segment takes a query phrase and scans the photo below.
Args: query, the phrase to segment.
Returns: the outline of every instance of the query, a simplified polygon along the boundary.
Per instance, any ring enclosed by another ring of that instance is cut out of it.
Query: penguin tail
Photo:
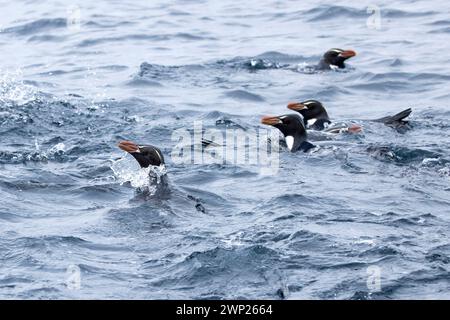
[[[402,123],[404,122],[408,122],[404,119],[406,118],[411,114],[412,110],[413,109],[409,108],[407,109],[402,111],[392,116],[387,116],[376,120],[387,124],[393,124],[398,122]]]

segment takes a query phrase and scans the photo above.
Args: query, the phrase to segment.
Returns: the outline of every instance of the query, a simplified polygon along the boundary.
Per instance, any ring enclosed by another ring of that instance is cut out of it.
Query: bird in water
[[[261,124],[269,125],[274,127],[281,131],[284,136],[287,148],[292,152],[295,152],[300,150],[306,152],[316,146],[307,141],[307,134],[305,126],[302,118],[297,114],[286,114],[288,115],[274,116],[266,116],[261,119]]]
[[[339,133],[343,132],[356,133],[361,131],[362,127],[356,124],[332,123],[324,106],[319,101],[315,100],[305,100],[307,101],[289,103],[287,108],[291,110],[296,111],[303,117],[304,124],[306,128],[319,131],[323,131],[333,133]]]
[[[154,146],[150,145],[139,145],[131,141],[121,141],[118,145],[119,148],[127,152],[134,157],[141,167],[141,168],[158,167],[165,165],[164,157],[160,149]],[[166,173],[161,174],[154,170],[149,170],[149,185],[156,187],[156,192],[151,195],[157,194],[160,196],[163,194],[168,194],[169,192],[168,181]],[[145,192],[146,194],[145,190],[140,190]]]
[[[139,145],[130,141],[122,141],[118,143],[118,147],[122,150],[127,152],[134,157],[141,167],[142,168],[147,168],[151,166],[158,167],[165,165],[164,157],[160,149],[152,145]],[[167,198],[169,194],[173,192],[176,196],[188,199],[195,202],[195,209],[200,212],[205,213],[206,209],[201,202],[201,200],[189,194],[180,193],[178,190],[170,190],[166,172],[161,175],[151,169],[149,172],[150,185],[157,187],[155,192],[151,194],[152,197],[163,198]]]
[[[355,56],[356,52],[352,50],[345,50],[334,48],[327,51],[322,57],[318,64],[317,69],[322,70],[330,70],[343,69],[346,67],[344,62],[348,59]]]
[[[306,128],[321,131],[323,130],[327,132],[336,133],[344,131],[354,133],[361,131],[362,129],[360,125],[354,124],[349,125],[345,124],[336,124],[332,123],[325,108],[322,103],[316,100],[305,100],[307,101],[289,103],[287,108],[291,110],[296,111],[302,115]],[[377,119],[371,120],[371,121],[384,123],[386,125],[397,129],[406,129],[408,126],[408,121],[404,119],[409,116],[412,111],[411,107],[392,116],[387,116]]]

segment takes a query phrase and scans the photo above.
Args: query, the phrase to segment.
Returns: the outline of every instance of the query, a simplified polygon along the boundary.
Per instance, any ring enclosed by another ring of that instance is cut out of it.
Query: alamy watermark
[[[366,12],[371,15],[366,19],[366,24],[369,29],[380,30],[381,28],[381,8],[376,5],[369,5],[367,8]]]
[[[367,287],[370,293],[377,292],[381,291],[381,268],[377,266],[373,265],[368,267],[366,271],[367,273]]]
[[[279,133],[274,130],[270,130],[263,128],[253,129],[227,128],[224,130],[213,128],[204,129],[202,121],[194,121],[193,128],[183,128],[173,131],[172,135],[172,139],[176,144],[171,153],[172,161],[176,164],[197,164],[201,165],[216,164],[231,164],[241,166],[257,166],[261,174],[272,175],[277,173],[279,168]]]
[[[70,265],[69,266],[66,271],[66,287],[70,290],[80,290],[81,288],[81,271],[78,265]]]
[[[67,18],[66,17],[67,28],[71,31],[79,31],[81,28],[81,8],[77,5],[72,5],[67,8],[66,14]]]

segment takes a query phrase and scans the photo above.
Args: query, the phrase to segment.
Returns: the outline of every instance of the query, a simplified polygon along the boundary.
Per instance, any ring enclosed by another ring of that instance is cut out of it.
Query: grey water
[[[304,1],[251,0],[247,1],[84,1],[0,1],[0,298],[7,299],[401,299],[450,299],[450,91],[450,2],[442,0]],[[287,114],[286,103],[310,99],[321,100],[333,119],[363,123],[363,133],[338,135],[312,154],[280,152],[278,173],[264,176],[256,167],[234,164],[178,164],[169,157],[176,143],[171,137],[175,129],[191,128],[196,120],[213,129],[224,123],[235,123],[244,128],[261,128],[261,116]],[[159,146],[167,159],[166,171],[172,193],[167,197],[140,198],[136,188],[142,181],[133,159],[116,147],[118,141],[125,139]],[[326,50],[337,47],[358,52],[341,72],[315,72],[311,70]],[[402,132],[367,120],[395,113],[411,106],[410,129]]]

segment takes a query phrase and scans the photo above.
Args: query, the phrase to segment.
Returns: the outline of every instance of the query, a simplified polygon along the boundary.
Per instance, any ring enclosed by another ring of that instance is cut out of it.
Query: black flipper
[[[396,127],[404,125],[408,123],[408,121],[404,119],[410,115],[413,109],[409,108],[396,114],[392,116],[388,116],[378,119],[374,121],[381,122],[382,122],[387,125]]]
[[[299,150],[303,150],[301,151],[306,152],[313,148],[317,147],[311,143],[307,141],[303,141],[300,145],[298,149]]]

